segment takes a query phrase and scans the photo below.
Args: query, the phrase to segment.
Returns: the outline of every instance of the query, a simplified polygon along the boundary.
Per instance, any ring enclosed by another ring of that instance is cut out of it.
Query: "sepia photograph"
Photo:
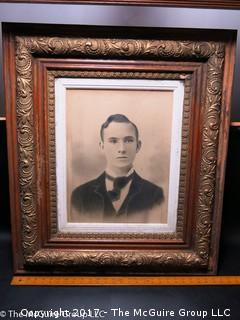
[[[75,232],[79,227],[85,230],[104,230],[115,231],[117,223],[121,231],[140,230],[147,232],[174,232],[176,227],[180,160],[183,100],[184,86],[181,81],[109,79],[61,79],[56,80],[56,117],[57,180],[59,225],[60,231]]]

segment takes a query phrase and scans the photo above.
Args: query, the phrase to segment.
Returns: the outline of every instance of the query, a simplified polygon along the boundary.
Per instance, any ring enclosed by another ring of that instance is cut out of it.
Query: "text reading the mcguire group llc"
[[[161,319],[177,319],[181,318],[186,319],[222,319],[231,317],[231,310],[228,308],[212,308],[208,310],[204,309],[194,309],[180,308],[175,310],[151,308],[149,309],[136,308],[125,310],[120,308],[100,309],[95,308],[93,309],[85,309],[81,308],[65,309],[61,308],[57,309],[41,310],[32,310],[24,308],[20,310],[14,310],[0,311],[0,318],[4,318],[9,319],[14,318],[37,319],[65,319],[63,318],[73,319],[77,318],[84,319],[104,319],[109,320],[114,318],[119,319],[127,319],[131,320],[134,319],[138,320],[145,319]]]

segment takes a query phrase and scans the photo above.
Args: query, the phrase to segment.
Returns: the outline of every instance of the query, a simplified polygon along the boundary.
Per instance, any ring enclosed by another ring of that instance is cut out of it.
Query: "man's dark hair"
[[[135,130],[137,142],[138,140],[139,134],[137,126],[132,122],[124,115],[120,114],[116,114],[109,116],[106,121],[102,124],[100,132],[100,135],[103,142],[103,131],[108,127],[110,123],[114,122],[121,123],[129,123],[133,126]]]

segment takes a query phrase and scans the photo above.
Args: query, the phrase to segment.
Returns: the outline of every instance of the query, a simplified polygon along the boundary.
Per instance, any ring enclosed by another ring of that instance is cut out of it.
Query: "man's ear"
[[[100,150],[103,150],[104,149],[104,145],[103,141],[100,141],[99,144]]]
[[[140,140],[138,140],[137,145],[137,151],[136,149],[137,152],[141,149],[142,143]]]

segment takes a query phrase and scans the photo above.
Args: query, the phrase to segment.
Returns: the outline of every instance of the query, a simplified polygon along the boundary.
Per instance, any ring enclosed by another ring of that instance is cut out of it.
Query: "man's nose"
[[[123,142],[119,142],[119,146],[118,151],[120,153],[125,153],[126,152],[125,143]]]

